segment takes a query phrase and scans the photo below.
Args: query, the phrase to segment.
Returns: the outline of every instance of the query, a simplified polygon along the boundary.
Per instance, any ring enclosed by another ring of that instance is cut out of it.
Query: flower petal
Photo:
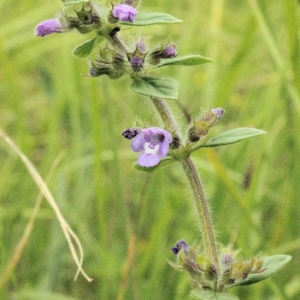
[[[159,151],[158,155],[159,154],[161,158],[166,156],[168,152],[169,148],[169,144],[171,143],[172,139],[172,138],[169,132],[165,131],[161,132],[164,134],[165,138],[161,144],[160,145]]]
[[[132,139],[131,143],[131,147],[134,152],[140,152],[144,150],[145,137],[145,133],[142,131]]]
[[[160,162],[160,158],[159,155],[147,153],[142,153],[138,158],[138,164],[143,167],[151,167],[156,165]]]

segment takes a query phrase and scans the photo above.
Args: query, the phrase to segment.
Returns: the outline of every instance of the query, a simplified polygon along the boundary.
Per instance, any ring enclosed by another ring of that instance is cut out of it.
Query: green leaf
[[[195,147],[192,151],[194,151],[202,147],[213,147],[230,144],[236,143],[243,140],[250,138],[254,136],[261,135],[266,133],[267,132],[263,130],[250,127],[240,127],[242,128],[237,128],[226,131],[220,134],[213,137],[206,142],[202,144]]]
[[[89,2],[89,0],[62,0],[63,4],[65,5],[80,4]]]
[[[178,95],[177,90],[178,85],[176,81],[174,79],[165,77],[158,77],[144,76],[146,77],[142,77],[134,78],[132,83],[130,87],[134,92],[147,96],[154,97],[169,99],[177,99]]]
[[[211,291],[205,290],[195,289],[191,291],[191,296],[196,299],[207,300],[237,300],[240,299],[236,296],[226,293],[218,293]]]
[[[135,169],[146,172],[151,172],[159,168],[167,166],[174,162],[174,160],[172,158],[168,157],[161,159],[160,163],[158,165],[151,167],[142,167],[136,163],[137,164],[134,164]]]
[[[94,38],[89,40],[78,46],[73,50],[73,55],[80,57],[85,57],[92,53],[93,50],[96,44],[98,37],[94,37]]]
[[[184,56],[178,56],[173,58],[163,59],[162,59],[160,63],[155,66],[156,68],[161,67],[173,65],[196,65],[203,64],[208,62],[212,62],[212,59],[198,55],[188,55]]]
[[[263,258],[262,257],[263,261],[262,269],[264,269],[264,271],[260,273],[252,274],[248,275],[248,277],[242,282],[236,285],[248,285],[256,283],[265,279],[269,277],[279,270],[284,266],[290,261],[292,257],[288,255],[274,255],[272,256],[268,256]]]
[[[146,12],[144,13],[138,13],[135,18],[133,23],[130,22],[120,21],[121,24],[124,24],[134,26],[144,26],[156,24],[158,24],[179,23],[183,21],[169,14],[156,12]]]

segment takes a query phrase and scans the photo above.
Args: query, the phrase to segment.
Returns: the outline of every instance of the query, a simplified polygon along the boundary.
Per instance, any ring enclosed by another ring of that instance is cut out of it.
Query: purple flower
[[[214,108],[212,109],[211,110],[212,114],[216,116],[217,120],[220,120],[222,117],[225,111],[223,108]]]
[[[178,241],[175,246],[176,247],[172,247],[171,250],[176,256],[182,248],[183,249],[186,256],[188,254],[189,246],[186,241],[182,239],[183,240]]]
[[[138,133],[132,140],[131,145],[133,152],[142,152],[138,158],[138,164],[143,167],[151,167],[157,165],[160,161],[160,159],[166,156],[168,152],[169,146],[172,140],[172,137],[170,133],[160,128],[156,127],[150,127],[152,128],[141,129],[140,133]]]
[[[36,36],[42,36],[40,37],[54,33],[60,33],[64,31],[64,30],[59,20],[57,19],[47,19],[49,20],[45,20],[37,25],[35,29],[35,32]]]
[[[135,17],[137,13],[137,10],[131,6],[126,4],[120,4],[114,6],[112,12],[113,17],[122,21],[127,21],[133,23]]]

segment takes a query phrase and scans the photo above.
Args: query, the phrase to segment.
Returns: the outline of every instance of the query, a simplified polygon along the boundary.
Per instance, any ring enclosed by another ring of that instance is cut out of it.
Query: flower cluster
[[[35,30],[36,36],[40,36],[42,37],[54,33],[61,33],[74,28],[83,34],[87,33],[93,30],[99,31],[105,23],[104,18],[101,19],[96,7],[89,2],[87,2],[79,11],[75,10],[75,14],[70,15],[66,13],[59,18],[45,20],[37,25]],[[133,23],[136,16],[138,12],[135,8],[129,5],[125,4],[113,5],[108,18],[109,23],[115,23],[119,21],[125,21]]]
[[[185,269],[191,277],[193,286],[196,289],[212,290],[213,291],[226,291],[231,287],[238,285],[242,285],[247,279],[249,275],[262,273],[267,269],[263,267],[263,259],[259,257],[255,257],[250,260],[243,260],[236,257],[237,254],[227,249],[219,256],[220,266],[220,270],[213,264],[209,260],[204,254],[200,253],[188,244],[184,239],[176,243],[175,247],[171,247],[171,251],[177,256],[177,263],[173,263],[169,262],[171,266],[177,269]]]

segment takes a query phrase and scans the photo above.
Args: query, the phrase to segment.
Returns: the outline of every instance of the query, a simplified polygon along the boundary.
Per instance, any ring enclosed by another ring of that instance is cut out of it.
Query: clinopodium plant
[[[80,0],[63,0],[63,9],[57,18],[45,20],[36,26],[36,35],[42,37],[54,33],[64,34],[72,30],[76,31],[81,34],[88,34],[89,39],[74,50],[73,54],[79,57],[88,58],[89,68],[87,72],[90,77],[100,77],[106,75],[114,80],[127,75],[130,81],[130,89],[134,92],[149,98],[160,117],[163,124],[162,128],[153,126],[148,128],[131,127],[121,130],[123,137],[131,141],[131,147],[134,152],[139,152],[136,166],[137,170],[152,171],[162,165],[166,165],[178,162],[181,169],[187,180],[194,199],[196,214],[199,220],[202,245],[196,246],[191,246],[184,240],[177,241],[171,251],[176,255],[176,260],[168,263],[174,268],[180,270],[185,270],[190,276],[193,297],[199,299],[236,299],[234,295],[227,294],[229,289],[238,285],[249,285],[265,279],[273,274],[292,258],[287,255],[279,255],[267,256],[259,255],[246,259],[241,258],[232,248],[221,248],[216,241],[209,205],[206,199],[198,172],[190,156],[195,151],[200,151],[204,147],[215,147],[235,143],[265,133],[262,129],[244,127],[231,129],[215,136],[208,138],[208,134],[215,125],[220,122],[225,112],[224,108],[209,108],[196,118],[188,114],[178,100],[177,83],[173,78],[157,76],[154,71],[163,67],[169,67],[198,65],[211,62],[209,58],[198,55],[179,55],[174,44],[168,41],[162,41],[160,45],[153,48],[145,43],[144,39],[140,38],[133,45],[129,45],[119,38],[119,33],[124,27],[135,26],[150,26],[154,24],[170,24],[182,21],[166,13],[141,12],[139,8],[139,1],[127,0],[120,3],[112,3],[109,7],[105,7],[94,1]],[[166,102],[174,100],[182,109],[189,125],[184,127],[179,120],[175,119]]]

